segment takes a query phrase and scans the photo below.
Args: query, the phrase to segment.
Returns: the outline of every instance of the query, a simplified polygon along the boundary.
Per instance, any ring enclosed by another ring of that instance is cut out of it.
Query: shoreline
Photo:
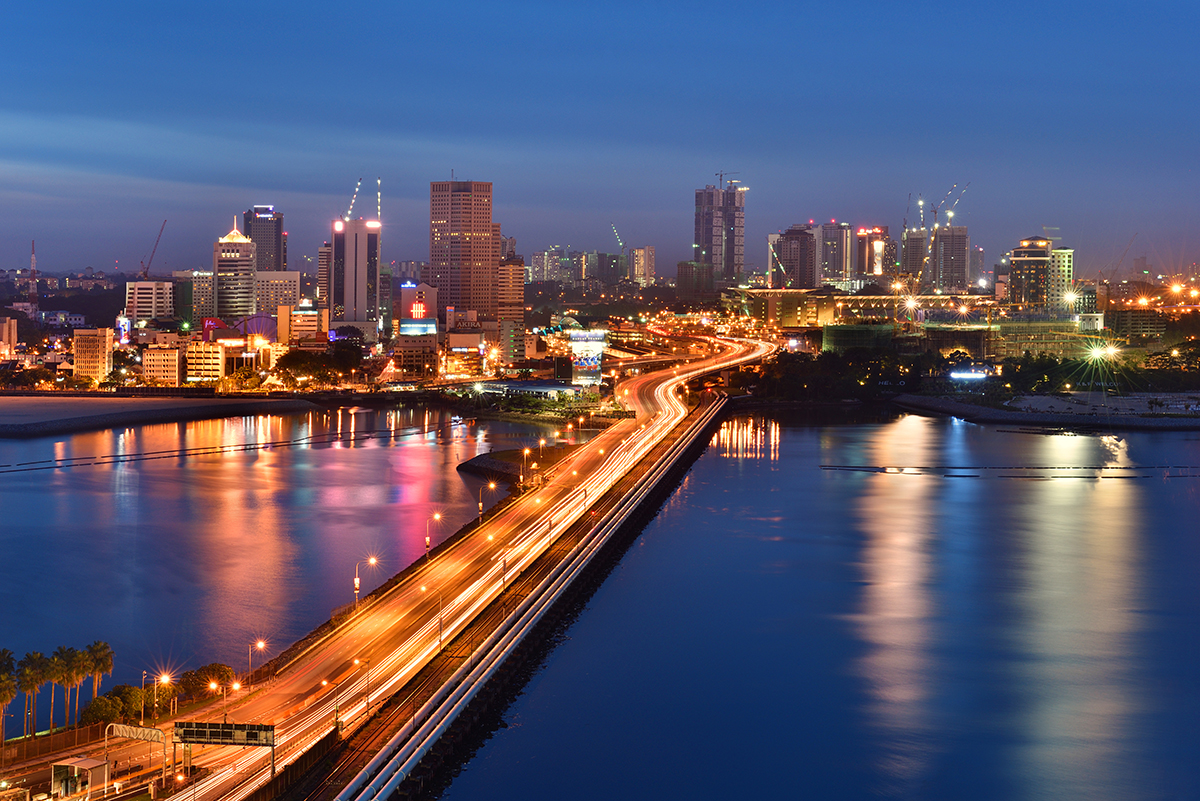
[[[1004,410],[984,407],[945,398],[925,397],[905,394],[892,399],[891,403],[902,409],[919,414],[956,417],[973,423],[1018,425],[1050,429],[1152,431],[1200,431],[1200,416],[1149,416],[1114,414],[1039,412]]]
[[[0,439],[23,439],[102,430],[136,425],[183,422],[262,414],[280,414],[322,411],[322,407],[305,399],[173,398],[142,398],[120,397],[105,398],[0,396]]]

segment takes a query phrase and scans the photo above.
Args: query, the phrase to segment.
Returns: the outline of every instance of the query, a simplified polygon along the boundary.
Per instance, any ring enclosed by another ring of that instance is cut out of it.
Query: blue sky
[[[7,10],[0,107],[0,267],[26,266],[30,239],[38,239],[39,266],[51,270],[137,265],[168,218],[155,269],[194,267],[211,261],[211,245],[250,204],[271,202],[286,214],[291,258],[314,253],[361,176],[372,186],[364,206],[374,208],[374,178],[382,178],[386,258],[427,259],[428,182],[450,176],[495,182],[495,216],[525,255],[553,244],[614,251],[613,221],[629,243],[656,245],[661,273],[691,252],[693,191],[726,169],[748,185],[747,261],[761,267],[767,233],[810,218],[901,226],[910,192],[934,200],[971,182],[956,211],[991,260],[1043,225],[1059,226],[1083,273],[1104,267],[1139,233],[1125,266],[1138,254],[1165,268],[1200,261],[1199,55],[1192,41],[1200,13],[1190,4],[1027,3],[629,4],[494,3],[346,5],[235,3],[44,3]]]

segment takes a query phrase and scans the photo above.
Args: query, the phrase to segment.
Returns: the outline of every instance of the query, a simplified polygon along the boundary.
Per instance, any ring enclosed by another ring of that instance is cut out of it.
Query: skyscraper
[[[330,326],[335,329],[340,326],[352,325],[362,330],[365,340],[374,341],[380,320],[379,297],[379,279],[381,224],[378,220],[351,220],[339,219],[332,222],[332,242],[329,273]]]
[[[647,246],[642,248],[635,248],[630,251],[630,278],[640,286],[645,287],[653,284],[655,279],[655,246]]]
[[[927,230],[923,227],[907,229],[902,233],[901,273],[915,278],[921,276],[927,251]],[[928,276],[924,276],[922,280],[928,280]]]
[[[694,262],[714,265],[714,279],[720,281],[734,281],[742,274],[744,266],[744,209],[746,188],[730,182],[728,186],[721,188],[711,185],[695,192],[695,215]]]
[[[330,271],[332,259],[332,244],[326,240],[318,250],[317,297],[317,308],[322,309],[330,308],[329,297],[331,289],[330,280]]]
[[[279,271],[287,269],[286,236],[283,214],[274,210],[273,205],[256,205],[243,214],[243,232],[255,245],[255,270],[260,271]]]
[[[897,243],[889,237],[889,226],[875,226],[873,227],[860,227],[855,234],[857,242],[857,267],[859,275],[868,277],[890,275],[895,272],[897,259]]]
[[[852,278],[852,229],[848,223],[832,222],[821,226],[822,242],[821,256],[822,270],[822,281],[845,281]]]
[[[940,226],[935,228],[928,271],[928,276],[935,288],[947,292],[965,292],[969,282],[970,241],[967,226]]]
[[[230,324],[232,320],[253,315],[256,310],[255,281],[255,244],[234,227],[227,235],[218,239],[213,248],[213,315]]]
[[[1008,299],[1013,304],[1045,307],[1048,298],[1049,268],[1052,246],[1050,240],[1044,237],[1031,237],[1021,241],[1018,247],[1013,250],[1010,257],[1008,292]]]
[[[1074,250],[1070,248],[1054,247],[1051,252],[1047,273],[1047,306],[1050,311],[1061,312],[1074,312],[1074,304],[1069,302],[1066,296],[1072,289],[1074,285],[1073,267],[1074,261]]]
[[[422,280],[438,290],[438,315],[443,316],[447,307],[454,307],[457,311],[473,310],[485,315],[497,315],[496,283],[500,252],[500,225],[492,222],[492,186],[491,182],[445,181],[430,183],[430,264],[423,270]]]
[[[810,289],[818,288],[821,284],[817,267],[818,241],[819,230],[814,232],[812,225],[799,224],[792,226],[783,233],[778,235],[774,245],[774,266],[777,274],[782,270],[782,280],[777,281],[780,288]]]

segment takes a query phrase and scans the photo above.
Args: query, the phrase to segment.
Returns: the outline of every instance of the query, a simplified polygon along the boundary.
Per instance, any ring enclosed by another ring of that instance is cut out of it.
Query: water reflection
[[[765,459],[771,461],[779,461],[780,424],[775,419],[747,416],[725,421],[714,434],[710,443],[722,457],[741,459]]]

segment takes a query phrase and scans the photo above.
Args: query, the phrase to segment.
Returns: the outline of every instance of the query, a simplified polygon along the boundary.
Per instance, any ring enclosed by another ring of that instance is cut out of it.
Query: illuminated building
[[[655,279],[655,249],[653,245],[644,247],[631,249],[629,257],[630,267],[630,279],[642,287],[653,285]]]
[[[497,268],[496,294],[497,298],[498,343],[501,364],[511,364],[523,358],[524,354],[525,315],[524,296],[524,276],[525,268],[523,259],[515,254],[500,261]]]
[[[846,281],[852,279],[852,229],[848,223],[831,222],[820,226],[821,236],[820,256],[821,260],[821,282]]]
[[[379,279],[381,223],[377,220],[349,220],[339,219],[332,222],[332,237],[329,276],[329,296],[330,324],[334,329],[349,325],[360,329],[365,341],[372,342],[377,339],[380,320],[379,297]]]
[[[105,380],[113,368],[112,354],[114,342],[114,331],[111,327],[99,329],[78,329],[73,333],[74,376],[89,378],[98,383]]]
[[[149,281],[131,281],[126,284],[125,315],[135,323],[152,320],[171,320],[174,316],[174,286],[171,282]]]
[[[247,317],[255,314],[255,244],[234,227],[226,236],[218,239],[213,248],[214,307],[212,316],[230,318]]]
[[[497,312],[496,280],[500,254],[500,225],[492,222],[492,186],[491,182],[446,181],[430,183],[430,263],[422,270],[422,281],[437,289],[437,316],[443,316],[447,306],[474,310],[482,314],[494,316]]]
[[[186,381],[186,368],[185,349],[177,345],[151,345],[142,352],[142,367],[144,377],[169,386],[180,386]]]
[[[601,363],[607,331],[601,327],[591,329],[571,329],[567,332],[569,341],[572,361],[572,385],[591,386],[599,385],[601,381]]]
[[[332,245],[326,241],[318,248],[318,266],[316,296],[317,306],[325,309],[329,308],[330,280],[330,267],[332,259]]]
[[[865,276],[881,276],[894,274],[897,262],[897,243],[889,237],[889,226],[876,226],[872,227],[861,227],[855,232],[858,270],[859,274]]]
[[[1035,237],[1022,240],[1019,246],[1011,252],[1008,289],[1008,299],[1010,303],[1025,306],[1045,306],[1048,299],[1049,269],[1052,244],[1050,240],[1044,237]]]
[[[902,235],[901,258],[900,272],[905,275],[916,277],[922,274],[923,266],[927,251],[927,230],[923,228],[912,228],[904,231]]]
[[[1068,312],[1076,311],[1075,303],[1068,301],[1067,296],[1072,290],[1074,283],[1073,267],[1074,263],[1074,250],[1070,248],[1055,248],[1051,251],[1047,274],[1047,305],[1050,310],[1064,310]]]
[[[939,226],[934,229],[929,263],[925,278],[937,289],[947,292],[965,292],[969,284],[970,241],[967,226]]]
[[[800,224],[792,226],[781,234],[776,235],[773,253],[774,269],[783,273],[778,284],[781,288],[816,288],[820,286],[817,257],[818,251],[817,234],[811,225]],[[772,286],[776,285],[773,279]]]
[[[699,264],[713,265],[712,271],[702,271],[714,280],[732,282],[742,274],[744,266],[744,235],[745,195],[747,187],[737,186],[737,181],[730,181],[727,186],[721,187],[710,185],[695,192],[694,255],[692,261]]]
[[[256,309],[273,311],[282,306],[295,306],[299,304],[300,298],[300,273],[296,271],[268,271],[255,274]]]
[[[257,205],[243,213],[243,232],[255,245],[255,268],[257,272],[287,270],[287,233],[283,230],[284,221],[283,214],[269,205]]]
[[[14,353],[18,343],[17,318],[0,318],[0,357],[8,358]]]
[[[310,302],[301,301],[299,305],[281,305],[277,307],[277,340],[281,343],[303,347],[307,346],[322,349],[328,344],[329,310],[316,308]]]

